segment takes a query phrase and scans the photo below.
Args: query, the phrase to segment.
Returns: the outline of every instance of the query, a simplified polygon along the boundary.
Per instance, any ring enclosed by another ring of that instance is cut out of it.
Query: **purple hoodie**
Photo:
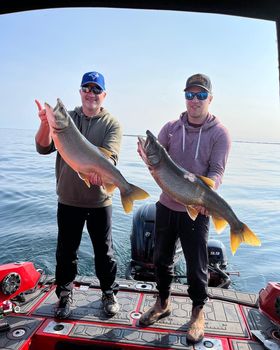
[[[216,189],[221,184],[231,144],[231,140],[228,131],[220,122],[217,117],[209,114],[201,127],[194,127],[190,125],[187,120],[187,112],[183,112],[179,119],[169,122],[163,126],[158,136],[158,140],[165,148],[175,163],[192,173],[196,175],[201,175],[206,176],[214,180]],[[162,204],[175,211],[185,211],[185,207],[175,201],[170,197],[166,193],[162,192],[159,199]]]

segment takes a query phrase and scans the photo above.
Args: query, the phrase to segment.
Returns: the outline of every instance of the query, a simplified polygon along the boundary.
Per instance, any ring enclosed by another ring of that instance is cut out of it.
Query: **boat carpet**
[[[123,326],[115,327],[110,325],[90,324],[81,322],[77,323],[71,323],[50,321],[42,330],[41,334],[45,339],[48,338],[48,333],[51,337],[57,334],[67,336],[67,340],[62,338],[56,345],[56,349],[70,350],[77,349],[78,343],[80,350],[81,339],[87,342],[83,344],[92,344],[84,347],[87,349],[103,349],[102,343],[106,349],[112,344],[112,349],[125,349],[129,347],[139,349],[149,348],[172,349],[207,350],[210,348],[217,350],[229,349],[236,350],[265,350],[265,348],[259,343],[249,339],[230,339],[204,336],[203,342],[194,345],[187,343],[185,332],[156,330],[152,328],[124,328]],[[95,348],[93,344],[98,344]],[[229,347],[228,340],[231,346]]]
[[[113,317],[109,317],[103,310],[101,299],[102,294],[101,290],[95,289],[91,289],[83,290],[75,288],[73,294],[73,302],[71,306],[71,320],[79,320],[95,322],[113,322],[117,324],[132,325],[132,319],[130,316],[135,310],[139,301],[140,293],[126,292],[120,291],[118,294],[118,301],[120,305],[120,311]],[[53,317],[57,302],[57,297],[54,290],[49,293],[49,295],[39,306],[33,313],[33,315],[49,317]]]
[[[66,321],[53,319],[57,303],[57,299],[54,286],[47,294],[31,311],[31,317],[46,319],[36,334],[40,337],[51,337],[57,334],[63,335],[65,340],[61,339],[62,343],[66,341],[68,347],[73,343],[82,341],[108,345],[108,343],[121,345],[130,344],[132,348],[143,347],[178,349],[194,348],[187,343],[185,334],[187,327],[187,323],[190,319],[192,306],[190,298],[184,294],[186,290],[179,287],[171,296],[172,308],[172,314],[149,327],[140,327],[139,322],[140,315],[155,303],[156,293],[142,282],[128,281],[120,283],[121,287],[117,295],[121,310],[114,316],[109,316],[104,312],[101,300],[102,292],[95,285],[91,288],[91,282],[87,283],[84,281],[76,284],[73,293],[73,302],[71,306],[71,315]],[[260,350],[265,348],[260,342],[251,340],[251,330],[270,331],[275,327],[267,317],[260,313],[256,307],[246,306],[254,301],[254,295],[232,291],[213,288],[217,296],[222,295],[222,301],[211,297],[204,308],[205,322],[205,336],[203,345],[208,338],[215,350],[229,349],[234,350]],[[200,348],[197,344],[195,350],[205,350],[206,345]],[[241,296],[241,305],[237,300]]]
[[[172,349],[194,349],[191,345],[187,344],[185,335],[183,333],[173,332],[165,333],[162,331],[155,332],[150,329],[113,327],[79,323],[76,324],[50,321],[43,331],[46,336],[49,333],[53,335],[58,334],[68,334],[68,341],[58,341],[56,348],[65,350],[69,349],[77,349],[76,339],[94,340],[100,344],[104,341],[105,344],[112,343],[112,345],[121,344],[141,345],[143,347],[156,347]],[[9,323],[11,329],[7,332],[0,333],[0,348],[3,350],[15,350],[23,348],[29,341],[31,337],[42,322],[42,319],[28,317],[16,316],[7,316],[5,320]],[[248,340],[232,339],[231,344],[232,350],[264,350],[264,347],[258,343]],[[209,342],[215,350],[222,350],[223,348],[221,339],[209,338],[205,337],[203,341],[203,346],[198,344],[194,346],[195,350],[207,349],[207,342]],[[57,328],[57,325],[64,325],[64,331],[59,330],[55,331],[54,329],[61,329],[61,327]]]
[[[74,326],[68,336],[73,339],[93,339],[100,344],[100,342],[109,343],[111,342],[119,345],[124,344],[141,346],[141,348],[151,347],[155,347],[171,349],[186,349],[205,350],[209,347],[216,350],[223,350],[223,348],[228,348],[223,346],[224,340],[212,338],[204,337],[203,342],[194,346],[188,343],[184,333],[155,331],[144,329],[127,329],[119,328],[117,329],[109,326],[103,327],[96,325],[82,324],[84,325],[79,324]],[[264,347],[258,343],[250,340],[234,340],[232,344],[233,350],[264,350]],[[208,342],[212,346],[207,346]]]
[[[99,323],[112,323],[116,325],[124,325],[128,326],[137,325],[137,320],[142,312],[145,312],[155,301],[154,295],[141,293],[120,291],[117,296],[120,306],[120,310],[115,316],[111,317],[107,316],[103,310],[101,299],[101,290],[95,289],[82,290],[74,288],[73,301],[71,308],[71,314],[70,319],[75,320]],[[206,327],[204,331],[208,334],[223,336],[247,338],[249,337],[246,326],[239,309],[239,305],[229,302],[209,299],[204,309]],[[152,326],[157,329],[175,330],[185,332],[187,328],[187,323],[190,318],[191,312],[191,301],[188,297],[171,295],[172,307],[172,312],[170,316],[162,319]],[[33,313],[34,316],[53,317],[57,302],[57,298],[53,289],[50,294],[36,309]]]
[[[227,289],[212,287],[208,287],[208,293],[209,297],[213,299],[221,299],[226,301],[230,301],[249,306],[257,306],[258,299],[259,293],[247,293],[241,292],[231,289]],[[153,293],[157,292],[156,283],[152,282],[137,281],[133,280],[128,280],[119,278],[117,281],[120,286],[121,290],[140,290]],[[96,277],[84,276],[76,276],[75,282],[82,285],[87,285],[92,288],[100,288],[99,282]],[[172,283],[171,292],[175,294],[188,295],[188,285],[184,284],[176,283]]]
[[[258,294],[238,292],[234,290],[218,288],[208,288],[208,294],[211,299],[215,299],[237,303],[241,305],[248,306],[257,307],[258,298]],[[33,293],[24,293],[25,302],[17,302],[16,298],[14,302],[20,306],[19,314],[25,314],[31,311],[34,306],[46,295],[52,287],[54,279],[50,275],[50,283],[41,287]],[[141,291],[154,294],[157,292],[155,283],[151,282],[131,281],[133,280],[117,279],[121,290],[126,291],[133,291],[137,292]],[[77,286],[93,289],[99,289],[99,283],[96,277],[78,277],[75,281]],[[175,283],[172,286],[172,293],[178,295],[187,296],[188,294],[187,290],[189,286]]]
[[[248,338],[248,333],[245,324],[239,312],[239,306],[236,304],[228,302],[215,300],[209,300],[204,308],[205,322],[205,333],[210,334],[221,335],[233,337],[241,337]],[[172,295],[171,298],[172,308],[172,312],[170,316],[162,319],[152,326],[155,328],[163,328],[179,330],[185,332],[187,329],[187,321],[191,318],[192,302],[188,297],[176,296]],[[144,312],[150,308],[154,304],[155,300],[152,295],[144,295],[144,296],[139,312]]]
[[[233,340],[232,340],[231,341],[231,346],[233,350],[264,350],[265,348],[262,344],[254,342],[254,341]]]
[[[10,330],[4,332],[0,332],[0,349],[5,350],[5,349],[9,350],[14,349],[12,350],[21,349],[24,345],[24,344],[28,342],[36,330],[40,325],[43,321],[42,319],[30,317],[16,316],[6,316],[4,320],[10,325]]]
[[[280,332],[279,326],[275,325],[265,314],[256,309],[248,307],[242,307],[243,312],[246,318],[250,330],[257,330],[262,332],[267,335],[273,334],[276,333],[278,344],[278,349],[280,349],[280,344],[279,340]]]
[[[32,293],[28,294],[24,294],[24,301],[20,301],[20,303],[16,298],[13,300],[15,304],[19,306],[21,308],[20,309],[17,313],[21,314],[25,314],[29,312],[42,298],[46,296],[46,294],[49,292],[49,288],[41,288]]]

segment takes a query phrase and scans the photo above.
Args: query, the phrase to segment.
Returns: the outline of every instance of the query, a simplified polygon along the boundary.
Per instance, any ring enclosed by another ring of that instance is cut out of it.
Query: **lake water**
[[[43,156],[36,153],[34,142],[35,131],[24,130],[0,129],[0,248],[0,264],[18,261],[33,261],[36,267],[44,269],[47,274],[54,274],[57,227],[56,226],[56,201],[54,168],[55,154]],[[229,271],[240,271],[240,277],[232,277],[234,288],[241,291],[257,292],[270,281],[280,281],[280,183],[279,179],[280,161],[280,144],[233,142],[232,148],[224,178],[224,182],[219,191],[222,196],[232,207],[239,218],[244,222],[258,235],[262,242],[262,247],[253,247],[242,244],[233,257],[229,248],[229,228],[218,236],[211,225],[209,238],[219,239],[225,244],[229,263]],[[135,202],[134,211],[144,203],[157,202],[160,190],[136,151],[137,138],[124,136],[118,167],[128,181],[143,188],[151,194],[148,200]],[[118,190],[115,190],[113,202],[113,236],[118,266],[118,276],[123,278],[130,259],[130,237],[133,214],[125,214],[122,208]],[[85,230],[79,252],[79,275],[94,275],[92,246]],[[182,258],[178,269],[184,274],[185,266]]]

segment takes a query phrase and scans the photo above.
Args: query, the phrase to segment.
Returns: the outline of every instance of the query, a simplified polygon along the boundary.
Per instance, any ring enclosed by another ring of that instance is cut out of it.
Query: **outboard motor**
[[[208,286],[213,287],[228,288],[231,282],[229,275],[226,270],[228,263],[226,253],[226,249],[224,245],[221,241],[212,239],[208,241]]]
[[[153,261],[155,227],[156,205],[152,203],[153,204],[144,204],[135,211],[133,217],[132,230],[130,238],[131,242],[131,260],[126,270],[125,279],[132,279],[142,281],[155,281],[155,271]],[[208,257],[209,261],[208,268],[208,285],[211,287],[228,288],[231,282],[229,275],[233,273],[226,272],[226,270],[228,263],[224,244],[218,240],[208,240]],[[182,254],[182,248],[179,240],[178,239],[174,260],[174,266],[176,271],[176,266]],[[174,281],[180,282],[187,278],[186,276],[176,275],[174,277]]]
[[[152,203],[143,205],[137,209],[133,216],[132,230],[130,238],[131,240],[131,260],[126,271],[126,279],[133,279],[143,281],[155,281],[155,274],[153,261],[155,225],[156,206]],[[176,265],[182,253],[182,249],[178,240],[174,261]]]
[[[218,265],[221,269],[225,270],[227,267],[228,263],[226,253],[226,249],[224,245],[221,241],[213,239],[209,240],[208,241],[208,253],[209,265],[213,267],[215,267],[215,265]]]

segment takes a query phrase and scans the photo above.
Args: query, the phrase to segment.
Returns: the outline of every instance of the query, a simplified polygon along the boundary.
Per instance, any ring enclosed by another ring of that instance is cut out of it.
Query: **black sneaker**
[[[72,293],[68,293],[65,295],[64,296],[62,291],[61,293],[57,307],[55,311],[55,317],[61,319],[65,319],[69,317],[71,312],[70,307],[72,303]]]
[[[113,291],[109,291],[107,292],[103,292],[102,297],[102,301],[104,308],[105,313],[111,316],[115,315],[118,311],[119,311],[120,307],[118,303],[117,299]]]

